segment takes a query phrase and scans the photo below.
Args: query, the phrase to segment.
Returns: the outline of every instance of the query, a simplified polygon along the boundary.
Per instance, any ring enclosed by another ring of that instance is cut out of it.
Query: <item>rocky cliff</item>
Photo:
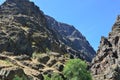
[[[52,30],[47,27],[46,18],[44,16],[43,12],[39,10],[39,9],[33,2],[29,2],[29,0],[6,0],[0,7],[0,50],[1,52],[5,51],[14,52],[16,54],[25,54],[32,55],[33,52],[45,52],[46,50],[47,49],[53,51],[62,53],[66,53],[66,51],[64,45],[59,46],[60,44],[59,40],[57,38],[56,34],[54,34],[53,30]]]
[[[52,18],[45,15],[34,3],[29,1],[30,0],[6,0],[0,7],[0,52],[6,51],[11,52],[12,52],[17,55],[18,54],[26,54],[31,56],[33,52],[44,52],[49,51],[58,52],[62,54],[68,53],[72,56],[70,57],[78,57],[82,59],[84,59],[88,61],[91,61],[95,54],[95,52],[83,35],[77,30],[72,26],[62,23],[60,23],[56,21]],[[55,25],[54,23],[55,21]]]
[[[91,61],[95,54],[95,52],[83,35],[76,29],[72,26],[67,24],[58,22],[50,16],[46,16],[34,3],[29,1],[30,0],[6,0],[0,7],[0,80],[19,80],[17,79],[24,80],[44,80],[44,75],[52,76],[54,73],[59,75],[65,80],[65,78],[62,72],[65,65],[65,62],[71,58],[80,58],[89,61]]]
[[[67,50],[69,54],[70,52],[72,56],[73,55],[75,57],[83,57],[81,58],[88,60],[86,61],[91,61],[93,57],[94,57],[96,53],[89,43],[83,35],[76,29],[75,28],[74,26],[63,23],[57,21],[53,18],[47,15],[44,17],[46,17],[48,25],[48,27],[52,28],[53,31],[59,36],[59,40],[61,40],[61,42],[67,46]]]
[[[112,31],[110,32],[108,37],[106,38],[107,37],[102,37],[101,39],[99,48],[97,52],[97,56],[93,59],[92,64],[91,70],[94,76],[94,80],[120,80],[120,17],[119,15],[115,23],[112,28]]]

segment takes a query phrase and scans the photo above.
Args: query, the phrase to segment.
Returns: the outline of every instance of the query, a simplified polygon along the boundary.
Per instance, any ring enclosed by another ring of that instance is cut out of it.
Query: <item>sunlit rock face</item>
[[[72,26],[67,24],[58,22],[51,17],[45,15],[34,3],[29,1],[30,0],[6,0],[0,7],[0,52],[6,51],[10,52],[14,52],[16,54],[26,54],[31,56],[33,52],[46,52],[46,49],[50,50],[48,51],[58,52],[62,54],[66,54],[67,53],[71,55],[71,57],[76,58],[76,57],[89,61],[91,61],[95,54],[95,52],[93,48],[91,47],[89,43],[83,35],[76,29]]]
[[[92,64],[91,70],[94,76],[94,80],[120,80],[120,16],[118,16],[116,21],[112,28],[112,30],[109,34],[108,38],[102,37],[101,39],[99,48],[97,52],[97,56],[93,59]]]
[[[59,22],[58,22],[53,18],[47,15],[45,16],[47,20],[47,22],[49,27],[53,29],[51,30],[55,30],[53,31],[57,33],[57,34],[63,36],[59,38],[61,39],[60,40],[66,45],[67,45],[67,46],[69,53],[74,52],[74,53],[70,55],[74,55],[76,57],[83,57],[81,58],[88,60],[86,61],[91,61],[93,57],[94,57],[96,52],[94,50],[86,39],[82,34],[82,33],[79,32],[74,26],[67,24]]]

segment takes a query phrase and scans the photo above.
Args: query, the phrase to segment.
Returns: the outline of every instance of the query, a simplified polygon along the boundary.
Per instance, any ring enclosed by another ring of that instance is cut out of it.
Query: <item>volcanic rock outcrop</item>
[[[112,30],[109,34],[108,38],[104,37],[101,38],[100,44],[99,48],[97,52],[97,56],[93,59],[92,64],[91,70],[94,77],[94,80],[120,80],[120,17],[119,15],[115,23],[112,28]]]

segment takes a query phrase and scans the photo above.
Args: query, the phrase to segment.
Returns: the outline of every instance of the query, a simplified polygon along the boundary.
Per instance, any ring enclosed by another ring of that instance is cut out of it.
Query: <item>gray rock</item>
[[[120,61],[119,57],[120,59],[120,53],[119,55],[120,51],[120,24],[119,26],[120,22],[120,17],[119,15],[117,20],[113,26],[112,30],[109,34],[108,38],[102,37],[100,43],[99,49],[98,49],[96,57],[93,59],[92,64],[91,71],[93,75],[94,79],[95,80],[120,80]]]
[[[91,61],[93,57],[94,57],[96,53],[89,43],[83,35],[76,29],[75,28],[74,26],[59,22],[58,22],[53,18],[47,15],[44,17],[46,17],[49,28],[53,29],[53,30],[57,36],[59,36],[58,38],[62,43],[66,45],[67,49],[67,52],[77,56],[77,57],[82,58],[88,61]],[[82,56],[81,57],[79,53],[81,53]],[[60,45],[62,45],[61,42]]]

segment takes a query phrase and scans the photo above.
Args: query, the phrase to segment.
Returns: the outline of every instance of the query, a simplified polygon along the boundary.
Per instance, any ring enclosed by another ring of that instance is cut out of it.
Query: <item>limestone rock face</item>
[[[97,56],[93,59],[92,64],[91,70],[94,76],[94,80],[120,80],[120,16],[118,16],[117,20],[114,25],[113,24],[112,30],[109,34],[108,38],[102,37],[101,39],[99,48],[97,52]]]

